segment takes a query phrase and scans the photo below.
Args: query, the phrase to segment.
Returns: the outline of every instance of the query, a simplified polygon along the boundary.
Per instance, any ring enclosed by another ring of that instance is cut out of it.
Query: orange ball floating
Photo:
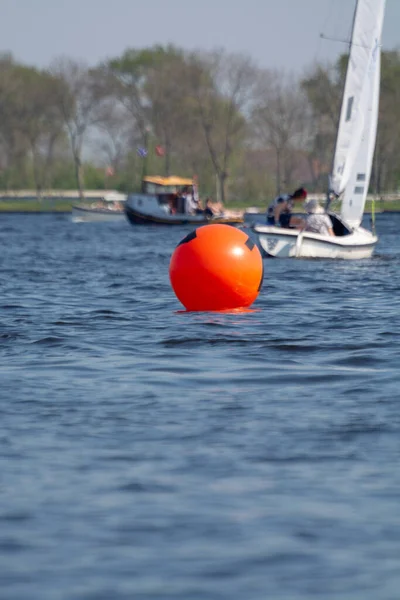
[[[258,247],[245,232],[232,226],[224,224],[212,224],[199,227],[184,238],[177,246],[171,258],[169,272],[172,287],[178,299],[188,311],[216,311],[249,307],[258,296],[263,280],[263,261]]]

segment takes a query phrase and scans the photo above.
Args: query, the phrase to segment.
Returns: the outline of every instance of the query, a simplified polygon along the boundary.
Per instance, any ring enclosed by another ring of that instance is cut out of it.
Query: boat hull
[[[126,204],[125,207],[125,214],[130,223],[134,225],[185,225],[189,224],[198,226],[212,223],[238,225],[243,223],[243,218],[235,216],[216,216],[209,218],[204,217],[204,215],[174,214],[162,216],[163,215],[157,215],[147,214],[136,209]]]
[[[92,222],[115,221],[121,221],[125,219],[125,215],[123,210],[102,209],[98,208],[85,207],[74,205],[72,207],[72,222]]]
[[[319,258],[352,260],[370,258],[379,239],[367,230],[361,227],[343,236],[326,236],[309,232],[300,232],[294,229],[286,229],[273,226],[255,225],[251,228],[257,236],[260,246],[267,256],[277,258]]]

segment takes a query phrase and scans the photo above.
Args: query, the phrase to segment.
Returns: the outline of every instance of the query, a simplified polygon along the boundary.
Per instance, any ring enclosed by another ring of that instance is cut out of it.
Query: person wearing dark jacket
[[[307,197],[307,191],[303,188],[299,188],[292,193],[294,194],[277,196],[269,206],[267,212],[267,224],[269,225],[280,226],[286,228],[302,228],[304,225],[304,219],[292,215],[293,206],[295,201],[304,201]]]

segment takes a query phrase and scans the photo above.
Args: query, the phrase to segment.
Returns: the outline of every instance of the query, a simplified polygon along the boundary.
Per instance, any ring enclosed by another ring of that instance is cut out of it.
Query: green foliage
[[[12,200],[6,200],[0,199],[0,212],[24,212],[28,213],[47,212],[71,212],[72,208],[72,201],[54,198],[46,198],[46,197],[40,200],[33,199],[27,200],[22,199]]]
[[[127,192],[140,189],[143,174],[176,174],[186,176],[198,175],[201,196],[219,196],[232,205],[265,205],[274,194],[277,171],[285,189],[298,181],[316,192],[325,188],[332,155],[348,56],[343,54],[334,65],[314,67],[301,81],[293,79],[286,87],[284,74],[277,72],[274,77],[254,68],[247,57],[230,55],[222,51],[188,53],[173,45],[155,45],[147,48],[131,48],[103,64],[90,69],[71,61],[50,72],[20,64],[9,55],[0,55],[0,189],[13,189],[74,189],[78,185],[93,189],[116,189]],[[371,189],[378,192],[400,186],[400,52],[383,52],[380,115]],[[82,165],[82,147],[91,133],[96,133],[96,156]],[[149,154],[145,160],[136,154],[137,146],[146,146]],[[255,83],[264,80],[265,88],[258,96],[254,91]],[[113,165],[115,173],[110,178],[105,175],[105,164]],[[157,156],[154,149],[158,144],[164,148],[164,157]],[[304,111],[297,99],[306,97]],[[282,144],[274,144],[276,131]],[[109,143],[105,154],[105,135]],[[264,132],[261,136],[261,116]]]
[[[397,189],[400,182],[400,163],[399,159],[400,151],[400,52],[396,51],[382,52],[380,107],[376,147],[370,189],[378,193],[384,190]],[[328,171],[333,151],[341,99],[348,59],[348,55],[342,55],[333,67],[325,68],[319,65],[300,83],[307,95],[312,108],[316,126],[311,148],[311,157],[322,161],[323,171]],[[320,185],[320,181],[316,179],[315,183]]]
[[[52,183],[52,188],[57,189],[75,189],[76,183],[75,172],[73,162],[72,160],[63,160],[57,162],[54,166],[53,172]]]
[[[85,184],[88,189],[105,189],[106,185],[106,181],[105,172],[103,168],[99,168],[89,163],[85,163],[84,167],[85,179]]]

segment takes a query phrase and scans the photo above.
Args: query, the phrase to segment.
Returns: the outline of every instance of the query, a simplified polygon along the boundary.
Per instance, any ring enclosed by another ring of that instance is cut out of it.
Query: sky
[[[64,56],[85,61],[92,66],[105,59],[119,56],[128,48],[140,48],[171,43],[181,48],[194,50],[223,48],[232,53],[243,53],[251,57],[259,67],[283,69],[297,73],[303,72],[318,60],[325,62],[335,60],[339,54],[347,50],[347,46],[341,42],[321,39],[320,34],[338,39],[348,39],[354,6],[354,0],[0,0],[0,52],[11,52],[15,59],[26,64],[46,69],[56,57]],[[387,0],[383,36],[383,49],[400,49],[400,0]]]

